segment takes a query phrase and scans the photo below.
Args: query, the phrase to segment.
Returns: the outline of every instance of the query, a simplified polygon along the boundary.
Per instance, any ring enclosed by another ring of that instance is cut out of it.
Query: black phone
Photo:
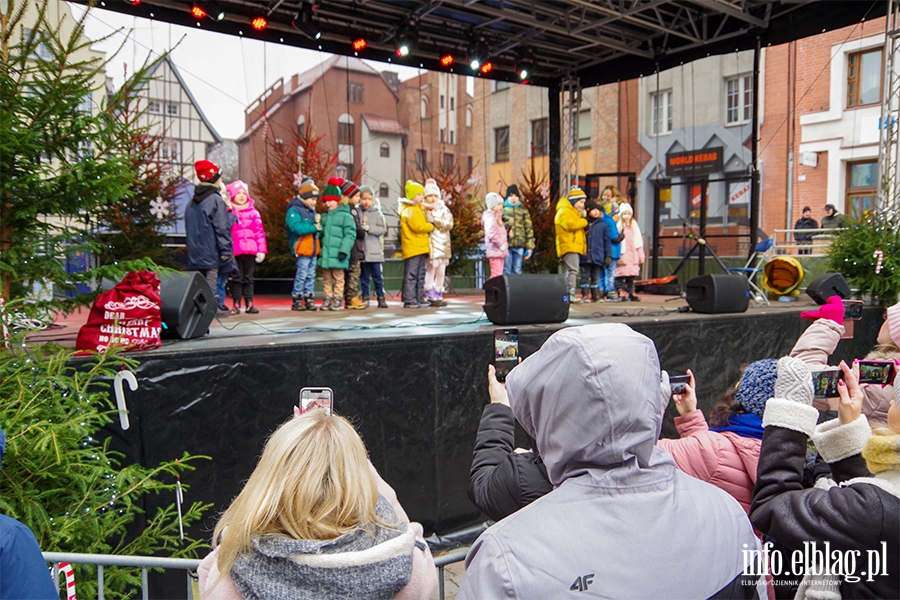
[[[519,363],[518,328],[511,328],[509,329],[495,329],[493,334],[494,342],[494,363],[497,379],[502,382],[505,381],[507,374]]]
[[[893,383],[895,370],[894,372],[895,365],[893,361],[862,360],[858,361],[859,371],[859,383],[889,385]]]
[[[319,408],[324,409],[328,415],[332,415],[333,405],[333,392],[331,388],[325,387],[305,387],[300,390],[300,399],[299,406],[301,413],[305,413],[311,410]]]
[[[669,377],[669,381],[672,395],[679,394],[684,394],[686,391],[685,384],[689,384],[691,379],[691,375],[677,375]]]
[[[839,396],[838,389],[838,381],[843,379],[843,372],[839,369],[835,370],[820,371],[811,373],[813,382],[814,394],[814,398],[825,399]]]
[[[844,312],[844,316],[845,320],[861,320],[863,312],[863,300],[843,300]]]

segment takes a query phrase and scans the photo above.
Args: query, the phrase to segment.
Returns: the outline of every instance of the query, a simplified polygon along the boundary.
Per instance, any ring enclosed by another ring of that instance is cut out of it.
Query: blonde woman
[[[378,475],[369,462],[363,442],[347,419],[315,409],[282,424],[268,440],[259,463],[245,486],[219,520],[213,534],[213,550],[199,566],[201,598],[212,600],[239,600],[243,598],[296,598],[313,599],[354,598],[419,600],[429,598],[437,583],[434,563],[418,523],[410,523],[393,490]]]

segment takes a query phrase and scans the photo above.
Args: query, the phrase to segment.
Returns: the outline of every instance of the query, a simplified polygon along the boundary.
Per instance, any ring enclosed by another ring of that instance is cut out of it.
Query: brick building
[[[805,205],[811,207],[814,219],[821,222],[824,204],[832,203],[844,214],[858,214],[874,205],[878,182],[879,121],[881,110],[885,19],[880,18],[764,50],[764,96],[760,135],[760,156],[762,176],[762,205],[761,228],[767,233],[792,227]]]

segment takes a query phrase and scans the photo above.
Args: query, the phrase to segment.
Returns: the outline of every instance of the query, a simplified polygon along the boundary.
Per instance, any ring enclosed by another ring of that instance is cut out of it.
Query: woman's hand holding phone
[[[689,382],[683,384],[685,391],[683,394],[673,394],[673,398],[677,411],[681,417],[697,408],[697,399],[695,391],[695,380],[692,372],[689,368],[686,373],[690,378]]]
[[[864,396],[863,390],[859,384],[859,366],[857,361],[854,361],[854,365],[852,369],[842,360],[839,366],[843,373],[843,377],[838,383],[838,392],[840,400],[837,408],[838,412],[838,416],[841,424],[848,424],[860,417],[862,404]]]
[[[488,364],[488,379],[490,399],[491,403],[497,403],[509,406],[508,394],[505,388],[505,384],[498,381],[496,374],[496,370],[493,364]]]

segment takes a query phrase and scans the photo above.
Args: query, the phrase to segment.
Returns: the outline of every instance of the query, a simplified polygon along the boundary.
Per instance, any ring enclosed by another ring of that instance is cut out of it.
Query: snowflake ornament
[[[542,198],[546,200],[549,199],[549,184],[545,183],[543,183],[540,187],[540,194]]]
[[[170,203],[159,196],[150,202],[150,213],[156,218],[161,220],[169,216],[170,212]]]

